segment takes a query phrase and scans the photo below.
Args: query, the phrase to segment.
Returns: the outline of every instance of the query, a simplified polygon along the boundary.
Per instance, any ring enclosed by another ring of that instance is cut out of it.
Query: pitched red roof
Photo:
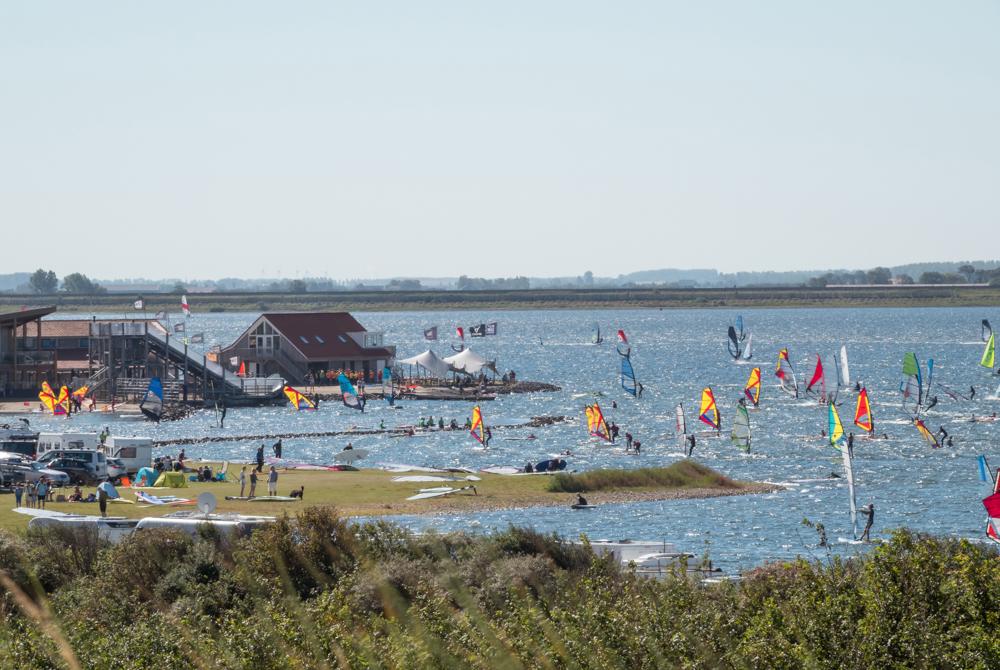
[[[290,313],[266,313],[262,315],[304,355],[310,359],[326,360],[339,358],[348,359],[363,357],[376,357],[389,358],[392,354],[387,348],[379,347],[366,349],[357,344],[347,333],[367,332],[365,328],[348,312],[294,312]]]

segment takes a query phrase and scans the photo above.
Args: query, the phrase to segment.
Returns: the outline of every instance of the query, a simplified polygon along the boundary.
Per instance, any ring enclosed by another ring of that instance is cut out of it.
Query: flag
[[[181,333],[185,332],[186,328],[185,327],[185,323],[181,322],[174,324],[174,328],[173,329],[175,333]]]
[[[245,362],[240,361],[239,368],[238,367],[237,375],[241,377],[245,377],[246,375],[246,371]]]
[[[459,339],[464,341],[464,331],[462,327],[456,327],[456,335]]]
[[[438,330],[437,326],[435,326],[430,328],[423,331],[424,337],[426,340],[433,341],[438,339]]]
[[[204,343],[204,333],[198,333],[191,336],[190,340],[192,344],[197,343]]]
[[[497,322],[492,322],[486,325],[485,334],[489,336],[493,336],[497,335],[497,330],[498,326]]]
[[[154,316],[155,320],[160,320],[167,319],[167,313],[168,312],[160,310],[162,311],[157,311]]]
[[[139,298],[133,302],[133,305],[134,309],[139,310],[143,310],[144,308],[144,301],[141,297]]]
[[[469,327],[469,331],[470,337],[485,337],[486,324],[480,324]]]
[[[186,295],[182,295],[181,302],[181,308],[187,318],[191,316],[189,307],[187,299]]]
[[[238,365],[239,361],[238,357],[234,356],[229,359],[230,365],[234,367]]]

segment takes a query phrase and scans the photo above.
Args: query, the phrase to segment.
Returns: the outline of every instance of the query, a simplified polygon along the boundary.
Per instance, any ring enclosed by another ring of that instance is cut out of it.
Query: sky
[[[4,261],[5,272],[48,268],[100,277],[506,276],[615,275],[643,269],[707,267],[728,271],[855,267],[992,257],[1000,210],[1000,3],[975,0],[961,2],[641,1],[617,3],[576,0],[481,2],[80,2],[0,2],[0,233],[3,247],[22,249]]]

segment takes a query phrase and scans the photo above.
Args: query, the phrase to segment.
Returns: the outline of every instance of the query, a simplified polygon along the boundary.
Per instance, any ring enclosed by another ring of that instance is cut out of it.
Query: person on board
[[[864,542],[870,542],[870,531],[874,522],[874,515],[875,511],[874,504],[873,502],[861,508],[861,511],[867,515],[866,523],[860,539]]]
[[[442,417],[439,417],[438,424],[439,431],[440,430],[444,430],[445,426],[444,420],[442,415]]]
[[[938,434],[941,435],[941,440],[943,441],[948,439],[949,435],[949,434],[943,426],[939,426]]]
[[[218,405],[219,413],[219,425],[220,429],[224,427],[224,422],[226,417],[227,411],[227,407],[224,398],[219,401]]]
[[[687,456],[689,457],[692,455],[696,445],[696,439],[693,433],[687,436],[688,447],[688,451]]]
[[[582,496],[582,495],[578,493],[577,496],[577,502],[576,504],[580,506],[584,506],[588,505],[587,499]]]
[[[947,440],[947,445],[948,447],[952,447],[953,445],[953,437],[951,436],[949,436]]]
[[[617,409],[617,402],[613,400],[612,403],[612,409]]]
[[[855,437],[853,432],[850,432],[848,436],[847,443],[848,449],[850,452],[853,448],[854,443],[854,439]]]
[[[641,398],[644,390],[644,386],[640,383],[642,382],[638,382],[636,383],[637,387],[637,398]]]
[[[354,449],[352,443],[349,442],[343,449],[343,451],[352,450]]]
[[[620,431],[619,426],[615,423],[613,421],[610,427],[610,431],[612,442],[616,441]]]
[[[636,456],[640,455],[641,449],[641,442],[637,440],[635,440],[633,445],[634,451]]]
[[[633,442],[633,435],[629,432],[626,431],[625,435],[626,445],[626,452],[632,449]]]
[[[490,442],[492,438],[492,432],[489,426],[485,426],[485,434],[484,447],[488,447]]]
[[[975,388],[972,386],[970,386],[970,397],[969,399],[971,400],[975,398],[976,392]]]
[[[935,395],[930,398],[930,400],[926,409],[928,411],[934,407],[938,402],[938,397]]]
[[[856,393],[861,391],[861,387],[859,379],[858,381],[856,381],[854,389]]]

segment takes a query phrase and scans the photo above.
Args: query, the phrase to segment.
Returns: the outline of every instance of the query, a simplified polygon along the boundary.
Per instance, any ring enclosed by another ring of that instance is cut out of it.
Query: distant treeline
[[[829,272],[809,280],[808,287],[822,287],[830,285],[881,285],[894,284],[898,285],[923,284],[955,284],[978,283],[1000,286],[1000,268],[983,269],[967,264],[958,266],[955,272],[924,271],[915,278],[907,273],[894,274],[891,269],[884,267],[877,267],[867,271],[840,272],[842,273]]]
[[[824,560],[798,560],[771,564],[745,574],[741,581],[706,585],[679,569],[658,579],[644,578],[583,546],[515,527],[485,536],[429,533],[415,536],[385,521],[352,525],[321,508],[307,508],[294,519],[283,518],[249,538],[232,542],[206,534],[198,539],[178,532],[143,531],[119,545],[107,546],[90,529],[32,532],[25,538],[0,530],[0,574],[6,595],[0,602],[0,660],[5,668],[109,668],[296,670],[327,668],[628,668],[1000,668],[1000,637],[995,633],[1000,602],[1000,561],[993,547],[897,532],[888,542],[851,561],[827,557],[823,547],[802,547]],[[691,567],[708,564],[705,557],[689,561]]]

